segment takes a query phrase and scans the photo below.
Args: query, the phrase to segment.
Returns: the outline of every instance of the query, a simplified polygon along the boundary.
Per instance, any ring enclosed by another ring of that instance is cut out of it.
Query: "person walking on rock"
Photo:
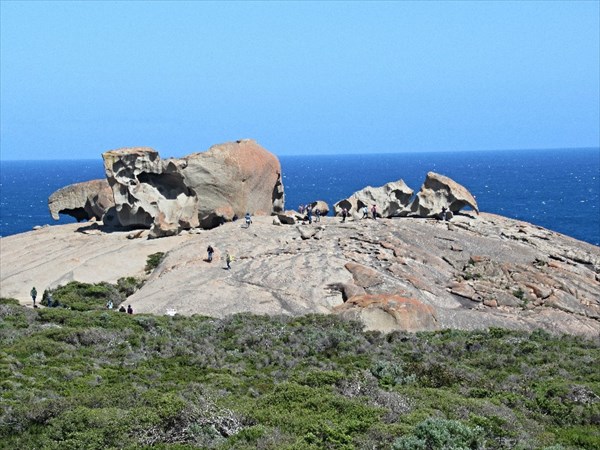
[[[368,219],[368,207],[365,205],[362,209],[363,215],[362,219]]]
[[[214,251],[213,247],[210,244],[207,249],[208,259],[207,259],[209,263],[212,262]]]
[[[342,211],[342,222],[345,222],[346,220],[346,218],[348,214],[348,210],[345,208],[343,208]]]
[[[227,271],[231,269],[231,265],[230,265],[232,260],[232,256],[230,255],[229,251],[227,251],[226,256]]]
[[[31,298],[32,296],[33,303],[33,307],[36,308],[36,303],[37,291],[35,287],[33,287],[30,292]]]
[[[375,204],[374,203],[371,209],[373,219],[377,220],[377,208]]]

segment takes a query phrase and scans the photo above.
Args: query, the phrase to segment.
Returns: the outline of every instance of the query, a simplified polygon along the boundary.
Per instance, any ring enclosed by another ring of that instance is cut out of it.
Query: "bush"
[[[116,284],[117,289],[122,295],[125,298],[129,297],[143,285],[143,281],[138,279],[134,277],[122,277],[117,280],[117,286]]]
[[[158,252],[148,256],[145,268],[146,273],[148,274],[150,273],[161,263],[165,256],[165,252]]]
[[[11,298],[6,298],[2,297],[1,299],[0,297],[0,305],[19,305],[20,303],[17,299]]]
[[[43,297],[41,301],[42,305],[49,306],[50,295],[52,298],[52,306],[60,306],[79,311],[99,310],[105,308],[107,301],[112,301],[114,305],[119,305],[125,298],[115,286],[104,282],[95,284],[81,283],[73,280],[66,285],[44,291]]]
[[[413,434],[408,436],[404,436],[396,440],[393,445],[393,450],[473,450],[483,448],[483,430],[478,427],[471,428],[457,421],[434,418],[429,418],[415,427]]]

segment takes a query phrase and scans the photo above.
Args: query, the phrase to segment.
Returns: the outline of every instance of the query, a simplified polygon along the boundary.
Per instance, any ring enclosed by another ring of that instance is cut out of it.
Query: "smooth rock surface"
[[[370,327],[384,331],[396,329],[484,329],[492,326],[528,330],[541,328],[554,333],[568,333],[593,337],[600,336],[600,248],[530,224],[482,212],[478,217],[455,216],[452,229],[445,222],[433,219],[405,218],[374,220],[347,220],[344,224],[338,217],[323,217],[320,226],[303,225],[307,237],[311,228],[318,232],[303,240],[298,226],[273,226],[272,217],[256,216],[248,229],[238,220],[198,234],[188,233],[156,240],[126,238],[129,233],[106,233],[98,226],[75,224],[51,227],[1,239],[1,296],[18,298],[23,304],[31,305],[29,291],[34,284],[40,293],[45,289],[74,279],[87,282],[114,281],[121,276],[142,276],[147,256],[158,251],[167,251],[167,256],[148,278],[143,287],[128,299],[137,313],[164,314],[175,311],[180,314],[200,314],[220,317],[239,312],[294,315],[313,313],[334,313],[361,319]],[[227,250],[235,257],[230,270],[226,270],[224,259]],[[206,262],[206,249],[209,243],[215,250],[213,263]],[[395,314],[393,307],[403,304],[408,315]],[[398,302],[394,296],[414,300]]]

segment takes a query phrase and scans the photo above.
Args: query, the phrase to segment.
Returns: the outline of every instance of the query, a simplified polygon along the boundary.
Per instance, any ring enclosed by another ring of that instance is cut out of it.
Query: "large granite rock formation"
[[[410,212],[421,217],[439,217],[442,213],[442,208],[446,208],[454,214],[466,207],[470,207],[478,213],[479,211],[476,200],[466,188],[447,177],[433,172],[429,172],[423,185],[410,206]]]
[[[342,222],[332,217],[323,217],[319,226],[274,226],[272,217],[254,217],[252,226],[246,229],[238,220],[199,234],[185,233],[160,239],[128,239],[129,232],[114,231],[106,234],[100,226],[72,224],[46,228],[0,239],[0,296],[17,298],[31,306],[29,291],[34,284],[39,291],[74,279],[87,282],[114,281],[123,276],[146,277],[144,270],[147,256],[158,251],[167,252],[166,257],[147,279],[143,287],[127,299],[137,313],[199,314],[220,317],[239,312],[294,315],[313,313],[333,313],[362,320],[367,327],[378,330],[481,329],[496,327],[529,330],[540,328],[555,333],[570,333],[596,338],[600,335],[600,248],[527,223],[483,213],[478,216],[456,215],[451,223],[432,219],[395,218],[387,220]],[[227,250],[235,256],[231,270],[225,270],[224,256]],[[213,263],[206,262],[204,251],[210,243],[215,250]]]
[[[361,216],[361,209],[366,206],[370,209],[374,203],[377,207],[377,212],[380,217],[390,217],[406,215],[408,212],[407,207],[413,194],[413,190],[406,185],[402,179],[397,181],[388,183],[380,187],[374,187],[368,186],[356,192],[346,199],[340,201],[334,205],[334,214],[340,217],[342,209],[346,208],[351,215],[356,216]]]
[[[109,183],[114,193],[115,209],[106,214],[105,223],[127,227],[151,227],[150,237],[168,236],[193,227],[212,228],[249,212],[254,215],[266,215],[283,210],[284,196],[280,164],[276,157],[250,139],[213,146],[206,152],[193,154],[184,158],[161,160],[157,152],[149,148],[132,148],[109,151],[103,154],[105,169]]]
[[[107,181],[103,179],[99,179],[80,183],[73,184],[62,188],[54,192],[48,199],[48,204],[50,212],[54,220],[59,220],[59,214],[64,214],[72,216],[78,221],[95,219],[101,220],[107,210],[114,206],[113,193]]]
[[[206,152],[192,154],[184,158],[185,166],[182,171],[186,184],[199,195],[199,214],[200,226],[204,228],[212,228],[232,219],[234,215],[241,217],[248,211],[253,215],[266,215],[282,212],[284,205],[284,190],[281,178],[281,167],[278,158],[267,151],[252,140],[242,140],[213,146]]]

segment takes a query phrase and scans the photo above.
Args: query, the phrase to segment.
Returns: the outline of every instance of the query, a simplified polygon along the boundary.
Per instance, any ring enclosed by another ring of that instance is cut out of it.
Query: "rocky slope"
[[[144,230],[136,240],[127,232],[106,233],[95,224],[55,226],[1,239],[1,296],[18,298],[24,304],[32,304],[27,294],[34,284],[40,292],[73,279],[86,282],[113,281],[123,276],[143,276],[147,256],[158,251],[168,252],[166,258],[150,276],[142,288],[128,299],[137,313],[172,314],[201,314],[219,317],[238,312],[297,315],[311,313],[332,313],[363,321],[368,328],[386,331],[397,329],[417,330],[449,328],[476,329],[494,326],[521,329],[542,328],[552,332],[596,336],[600,335],[600,248],[527,223],[483,213],[478,216],[458,215],[450,222],[419,218],[369,219],[349,219],[343,224],[339,218],[327,217],[311,225],[273,225],[273,217],[256,217],[248,229],[239,221],[227,223],[212,230],[194,230],[175,236],[149,240]],[[206,248],[210,243],[216,251],[213,263],[206,262]],[[224,255],[228,250],[234,257],[231,270],[226,270]]]

